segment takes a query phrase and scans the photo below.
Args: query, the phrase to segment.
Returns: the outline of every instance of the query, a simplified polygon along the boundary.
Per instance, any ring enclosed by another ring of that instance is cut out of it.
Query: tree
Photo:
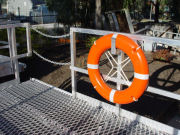
[[[180,14],[180,1],[178,0],[172,0],[172,4],[171,11],[173,14],[173,19],[176,21],[180,22],[180,16],[179,18]]]
[[[84,27],[91,25],[93,19],[92,19],[94,15],[95,4],[93,3],[96,1],[90,0],[46,0],[46,3],[49,9],[49,10],[54,11],[57,13],[57,20],[58,22],[68,26],[73,25],[80,24]]]
[[[0,0],[0,14],[2,14],[2,4],[6,2],[6,0]]]
[[[101,0],[96,0],[96,5],[95,18],[95,24],[97,29],[101,29],[102,25],[101,27]]]
[[[123,8],[123,0],[103,0],[102,5],[102,11],[105,12],[113,10],[119,10]]]
[[[155,0],[155,2],[153,1],[150,2],[155,6],[155,18],[154,19],[155,23],[158,23],[159,21],[159,12],[160,4],[161,0]]]

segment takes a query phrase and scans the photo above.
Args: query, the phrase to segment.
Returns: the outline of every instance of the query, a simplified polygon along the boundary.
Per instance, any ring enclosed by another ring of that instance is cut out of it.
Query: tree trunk
[[[94,0],[96,1],[96,5],[95,16],[95,25],[96,29],[101,29],[102,28],[101,21],[101,0]]]
[[[0,2],[0,16],[2,13],[2,4]]]
[[[159,8],[160,4],[159,0],[157,0],[155,6],[155,21],[154,19],[155,23],[157,23],[159,22]]]

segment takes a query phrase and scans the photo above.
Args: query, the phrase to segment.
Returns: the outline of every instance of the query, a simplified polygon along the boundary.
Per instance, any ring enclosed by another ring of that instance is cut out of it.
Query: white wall
[[[19,13],[20,11],[20,16],[29,16],[30,12],[32,9],[33,4],[32,4],[31,0],[8,0],[7,3],[7,12],[10,13],[15,14],[13,15],[19,16]],[[18,7],[19,9],[19,10],[18,12]]]

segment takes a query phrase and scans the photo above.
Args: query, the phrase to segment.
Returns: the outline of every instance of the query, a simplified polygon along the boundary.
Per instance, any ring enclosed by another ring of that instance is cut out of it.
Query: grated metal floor
[[[112,113],[104,110],[100,108],[93,107],[89,105],[84,101],[78,99],[74,99],[69,95],[65,94],[47,86],[36,81],[28,81],[18,85],[10,87],[0,91],[0,134],[14,135],[19,134],[17,135],[31,134],[29,135],[40,134],[47,135],[54,134],[52,135],[59,134],[80,134],[78,135],[85,134],[110,134],[117,135],[115,134],[130,135],[128,134],[137,135],[144,135],[148,134],[151,135],[155,134],[161,135],[168,134],[161,131],[158,131],[136,121],[132,121],[127,118],[123,117],[119,117]]]

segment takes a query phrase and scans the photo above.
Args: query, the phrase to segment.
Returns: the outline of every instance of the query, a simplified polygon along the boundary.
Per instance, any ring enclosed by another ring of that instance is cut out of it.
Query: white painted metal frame
[[[18,83],[20,83],[19,70],[18,59],[23,58],[29,56],[33,55],[32,54],[31,39],[30,24],[28,23],[18,23],[16,24],[0,25],[0,29],[7,29],[8,41],[8,45],[4,46],[3,45],[0,49],[5,49],[9,48],[9,51],[10,57],[11,58],[7,59],[7,63],[8,62],[10,61],[12,64],[13,66],[14,64],[13,68],[15,75],[15,81]],[[16,38],[15,32],[15,28],[17,28],[18,27],[22,27],[26,28],[27,47],[27,53],[22,54],[18,55],[17,53]],[[11,80],[9,83],[12,82]]]

